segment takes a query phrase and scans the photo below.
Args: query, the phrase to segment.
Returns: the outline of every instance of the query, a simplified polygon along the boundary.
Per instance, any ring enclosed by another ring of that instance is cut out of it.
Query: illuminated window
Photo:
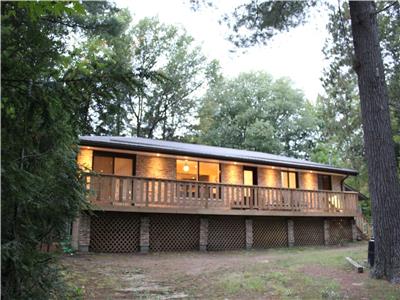
[[[177,160],[176,163],[176,176],[177,180],[197,181],[198,177],[198,163],[197,161],[183,160]]]
[[[218,183],[219,181],[219,164],[217,163],[199,162],[199,181],[209,182]]]
[[[291,188],[293,189],[298,188],[298,182],[297,173],[295,172],[282,171],[281,174],[282,187],[285,188]]]
[[[217,163],[202,162],[187,160],[179,160],[179,158],[176,162],[176,176],[177,180],[201,181],[206,182],[219,183],[219,164]]]
[[[98,173],[113,174],[113,158],[112,156],[108,156],[96,155],[93,158],[93,170]]]
[[[134,175],[135,171],[135,156],[133,155],[118,153],[114,153],[95,151],[93,157],[93,171],[98,173],[119,175],[120,176],[130,176]]]

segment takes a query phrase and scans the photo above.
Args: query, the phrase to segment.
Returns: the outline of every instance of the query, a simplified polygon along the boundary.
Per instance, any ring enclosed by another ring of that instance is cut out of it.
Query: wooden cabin
[[[344,180],[349,176],[357,176],[357,171],[293,158],[252,151],[131,137],[95,136],[81,136],[80,141],[80,151],[77,158],[79,166],[87,172],[85,180],[88,191],[88,200],[93,206],[93,213],[82,212],[72,227],[73,246],[81,251],[106,252],[129,252],[244,249],[312,245],[332,245],[356,239],[358,229],[355,219],[359,215],[358,204],[358,193],[344,190]]]

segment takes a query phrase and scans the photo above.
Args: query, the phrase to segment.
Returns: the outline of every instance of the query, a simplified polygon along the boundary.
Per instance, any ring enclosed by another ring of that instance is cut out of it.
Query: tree
[[[376,7],[374,2],[350,2],[350,9],[355,57],[354,68],[358,77],[365,148],[368,165],[369,181],[369,188],[372,200],[372,207],[376,245],[375,250],[376,255],[373,273],[378,278],[386,277],[393,282],[400,283],[400,231],[395,229],[400,228],[400,185],[397,170],[395,153],[390,121],[389,102],[388,92],[385,80],[384,67],[379,42],[378,29],[376,17]]]
[[[77,215],[80,209],[86,207],[84,187],[80,179],[81,175],[76,164],[77,141],[78,135],[82,130],[80,121],[82,108],[86,105],[85,95],[93,95],[99,88],[100,77],[109,75],[105,68],[97,68],[96,63],[76,64],[78,55],[72,51],[70,35],[75,34],[85,38],[92,35],[105,36],[105,29],[111,29],[107,14],[114,11],[114,7],[104,2],[89,3],[70,2],[2,2],[2,28],[1,32],[2,48],[2,88],[2,195],[1,199],[2,207],[2,299],[22,299],[75,298],[74,294],[69,294],[62,282],[62,277],[54,263],[54,255],[39,251],[40,245],[63,241],[67,236],[67,226]],[[114,85],[135,81],[134,74],[125,74],[123,79],[117,76],[109,77]],[[101,52],[92,51],[94,58],[102,57]]]
[[[176,139],[185,134],[195,118],[195,109],[197,105],[197,91],[205,84],[208,64],[199,47],[194,45],[194,40],[182,29],[175,26],[169,26],[161,23],[155,18],[148,18],[141,20],[128,30],[131,20],[126,10],[110,10],[108,18],[116,19],[106,32],[92,32],[79,46],[74,52],[74,60],[70,67],[69,73],[73,78],[88,77],[92,78],[91,88],[80,91],[84,99],[80,113],[80,118],[84,134],[94,133],[100,135],[130,135],[149,138]]]
[[[327,27],[329,34],[323,50],[325,57],[329,64],[325,70],[322,80],[326,95],[318,98],[317,105],[318,117],[324,121],[320,123],[321,137],[312,156],[314,160],[327,163],[330,157],[336,165],[356,169],[360,174],[345,181],[368,196],[368,182],[367,167],[363,142],[363,135],[356,73],[352,70],[353,56],[349,4],[345,1],[340,7],[330,7],[329,22]],[[385,72],[389,90],[389,106],[391,113],[393,139],[395,143],[396,156],[399,163],[399,148],[400,142],[399,138],[398,115],[397,103],[400,96],[400,87],[395,79],[399,76],[399,44],[400,24],[399,15],[400,7],[392,6],[378,13],[378,27],[381,38],[381,46],[385,64]],[[363,212],[370,216],[370,201],[364,201],[362,204],[364,208]],[[381,1],[378,5],[378,10],[384,9],[387,3]],[[323,155],[329,151],[329,155]]]
[[[313,107],[305,101],[302,93],[291,86],[291,82],[284,78],[273,80],[269,74],[262,72],[253,72],[251,73],[243,73],[232,79],[225,79],[221,78],[212,84],[204,97],[200,111],[200,132],[198,140],[201,143],[229,147],[246,149],[302,157],[306,154],[313,143],[313,128],[315,128],[315,120],[312,115]]]
[[[130,68],[131,61],[132,39],[128,33],[131,17],[127,10],[118,9],[107,2],[85,2],[86,13],[84,21],[78,16],[74,17],[79,22],[84,22],[84,28],[78,31],[80,39],[68,57],[69,61],[64,76],[72,92],[70,96],[81,104],[76,115],[82,134],[105,134],[118,135],[122,134],[127,117],[127,112],[123,106],[126,99],[126,91],[140,88],[139,78],[145,76],[151,76]],[[85,80],[86,85],[80,84],[81,80]]]
[[[196,92],[205,84],[208,65],[199,47],[194,45],[194,39],[187,35],[185,31],[175,26],[162,24],[156,19],[145,18],[137,23],[130,32],[133,42],[131,61],[131,67],[135,70],[146,70],[146,72],[157,72],[163,76],[154,80],[143,77],[141,81],[143,88],[136,91],[128,91],[127,98],[127,111],[130,115],[126,128],[131,135],[150,138],[157,137],[171,140],[183,135],[195,118],[195,109],[197,105],[197,97]]]
[[[369,188],[372,200],[372,210],[376,239],[376,262],[372,274],[377,278],[385,277],[394,282],[400,282],[400,233],[397,229],[400,221],[400,203],[399,199],[400,187],[390,123],[389,104],[382,58],[379,46],[379,39],[376,18],[377,13],[374,2],[350,2],[351,27],[354,44],[355,59],[353,64],[358,76],[358,83],[360,96],[362,121],[364,133],[364,144],[368,166]],[[275,1],[258,3],[260,2],[254,0],[236,9],[232,18],[226,18],[234,32],[230,38],[236,45],[245,47],[259,43],[265,43],[278,32],[289,29],[305,22],[311,8],[317,5],[316,1],[306,2],[281,2]],[[395,1],[391,6],[399,4]]]
[[[356,74],[352,71],[352,67],[351,26],[349,18],[349,10],[348,3],[345,2],[339,9],[335,6],[330,7],[329,22],[327,27],[329,34],[326,40],[323,51],[325,58],[330,64],[325,68],[323,75],[322,84],[326,93],[317,99],[316,108],[318,117],[321,121],[319,125],[320,137],[317,143],[317,146],[312,156],[314,160],[325,163],[334,162],[335,165],[355,169],[359,171],[359,175],[346,180],[350,185],[363,193],[368,194],[368,183],[366,162],[364,157],[363,134],[361,123],[361,116]],[[324,157],[325,152],[330,153]]]
[[[2,2],[2,140],[2,299],[48,298],[49,291],[53,291],[60,281],[55,267],[50,264],[52,257],[37,250],[39,244],[61,239],[65,236],[65,226],[76,214],[83,201],[82,187],[78,179],[74,149],[70,146],[76,142],[77,131],[71,118],[76,107],[74,102],[66,101],[62,95],[62,87],[55,82],[61,75],[59,64],[65,49],[64,38],[69,30],[60,22],[76,11],[63,3],[54,4],[40,3],[34,5],[24,2]],[[48,16],[61,23],[49,22],[42,16]]]

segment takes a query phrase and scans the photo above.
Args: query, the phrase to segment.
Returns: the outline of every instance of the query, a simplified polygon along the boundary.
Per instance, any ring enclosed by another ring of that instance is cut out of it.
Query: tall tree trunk
[[[350,9],[355,55],[354,67],[358,77],[358,82],[361,104],[361,109],[365,148],[369,178],[369,189],[372,202],[372,210],[375,240],[375,264],[371,274],[376,278],[386,278],[393,282],[400,282],[400,184],[397,172],[396,161],[390,123],[389,104],[387,87],[385,82],[383,62],[379,42],[375,2],[350,1]]]

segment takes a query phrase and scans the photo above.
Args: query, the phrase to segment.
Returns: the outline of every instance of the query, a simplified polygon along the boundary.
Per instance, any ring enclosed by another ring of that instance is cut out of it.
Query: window
[[[176,163],[176,176],[177,180],[197,181],[198,179],[198,163],[197,161],[183,160],[177,160]]]
[[[283,171],[281,173],[281,177],[282,187],[285,188],[289,188],[293,189],[298,188],[298,179],[297,172],[293,172]]]
[[[206,182],[219,183],[219,164],[217,163],[206,162],[202,162],[187,160],[181,160],[177,159],[176,164],[176,176],[177,180],[199,181]]]
[[[213,183],[217,183],[220,181],[219,164],[217,163],[206,162],[202,162],[187,160],[182,160],[176,159],[176,176],[177,180],[193,181],[197,181]],[[221,197],[221,190],[214,187],[211,189],[203,187],[199,185],[196,189],[195,185],[188,189],[184,186],[179,186],[179,194],[188,197],[190,194],[192,198],[203,193],[204,196],[209,198],[220,199]]]
[[[135,171],[135,157],[134,155],[115,153],[104,152],[96,151],[93,156],[93,171],[98,173],[119,175],[122,176],[130,176],[134,175]]]
[[[200,162],[199,163],[199,181],[218,183],[219,181],[219,165],[218,163]]]
[[[332,185],[331,176],[329,175],[318,174],[318,189],[321,190],[332,190]]]
[[[113,158],[112,156],[108,156],[96,155],[93,158],[93,170],[98,173],[111,174],[113,174]]]

